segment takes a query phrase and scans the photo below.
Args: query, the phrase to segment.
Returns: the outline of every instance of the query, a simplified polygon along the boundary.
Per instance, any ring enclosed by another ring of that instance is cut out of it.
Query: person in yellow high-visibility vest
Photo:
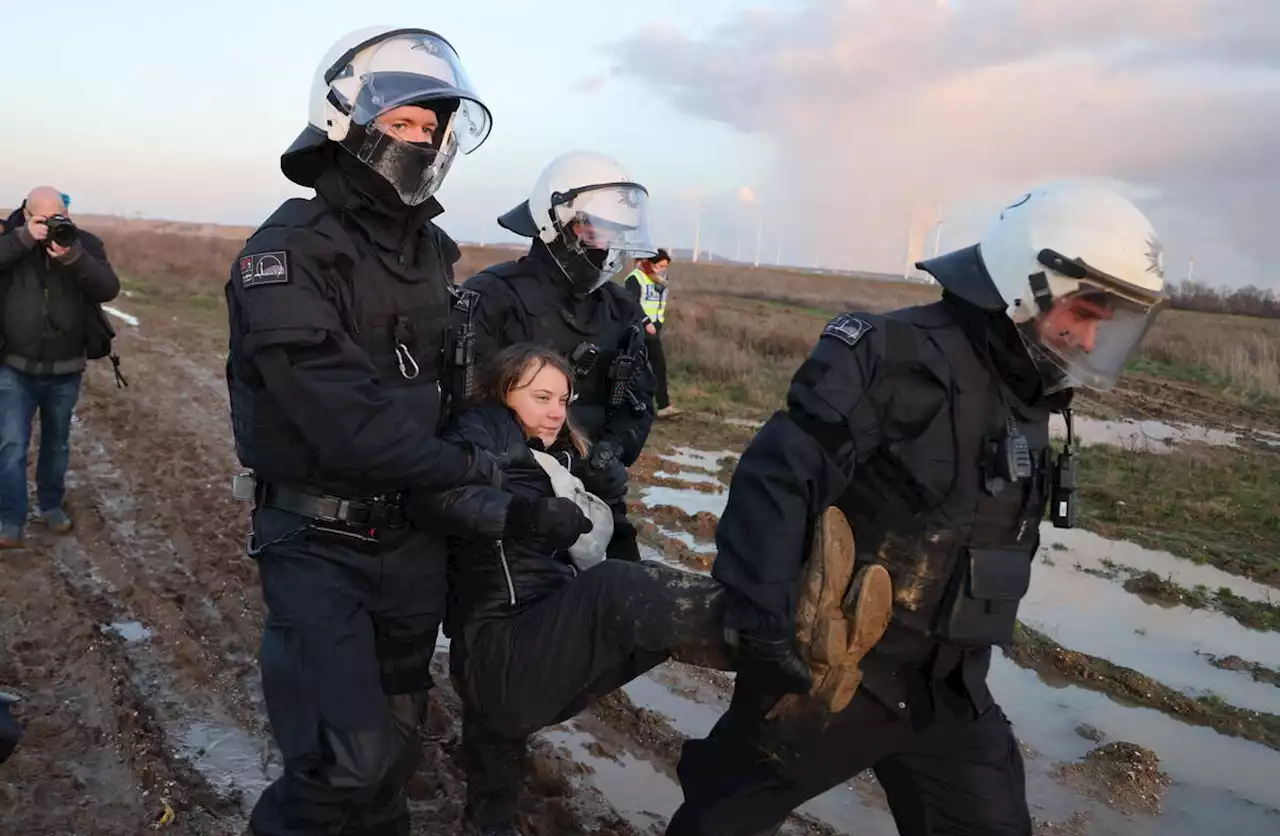
[[[661,340],[661,333],[666,316],[668,287],[667,270],[672,259],[666,250],[660,248],[652,258],[638,260],[636,268],[625,279],[625,288],[640,301],[645,318],[646,345],[651,366],[656,380],[655,403],[657,417],[670,417],[680,414],[681,410],[670,405],[665,356]]]

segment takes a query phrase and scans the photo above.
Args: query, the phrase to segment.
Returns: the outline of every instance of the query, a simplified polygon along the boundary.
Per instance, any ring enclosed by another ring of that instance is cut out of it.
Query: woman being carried
[[[470,531],[493,532],[492,539],[458,538],[451,543],[450,604],[445,628],[451,639],[451,672],[464,708],[463,751],[468,782],[466,818],[481,834],[514,834],[518,792],[529,735],[574,716],[590,703],[682,651],[680,658],[731,670],[737,638],[724,629],[725,591],[718,581],[649,561],[603,560],[612,522],[608,508],[584,491],[572,471],[585,467],[586,445],[566,420],[572,380],[568,365],[557,353],[525,343],[503,350],[479,373],[477,402],[458,410],[443,434],[446,439],[469,443],[497,458],[506,483],[503,490],[473,485],[418,499],[439,519]],[[888,619],[888,577],[860,573],[849,596],[853,544],[849,540],[830,552],[847,553],[848,572],[833,584],[829,566],[812,592],[838,607],[845,597],[858,607],[858,619],[849,619],[859,652],[839,663],[856,673],[857,660],[879,638]],[[804,653],[809,640],[802,616],[800,649]],[[815,683],[828,668],[812,661]],[[816,537],[815,549],[832,537]]]

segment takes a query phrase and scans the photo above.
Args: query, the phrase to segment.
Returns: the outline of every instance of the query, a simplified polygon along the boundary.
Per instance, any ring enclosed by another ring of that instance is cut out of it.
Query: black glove
[[[640,558],[637,541],[636,528],[624,517],[614,515],[614,532],[606,551],[606,559],[639,562]]]
[[[781,693],[809,694],[813,684],[812,675],[809,667],[798,654],[794,636],[740,633],[739,638],[737,669],[739,673],[755,677],[760,681],[769,683],[773,689]]]
[[[593,530],[593,524],[572,500],[558,497],[544,498],[531,502],[521,497],[513,495],[507,514],[506,536],[516,540],[528,542],[532,545],[552,551],[563,551],[573,545],[581,535]]]
[[[621,466],[619,458],[622,451],[621,443],[611,438],[605,438],[596,443],[592,450],[589,465],[592,470],[601,471],[616,463]]]
[[[629,479],[629,473],[619,459],[613,458],[610,463],[600,469],[588,468],[580,477],[586,490],[610,504],[626,496]]]

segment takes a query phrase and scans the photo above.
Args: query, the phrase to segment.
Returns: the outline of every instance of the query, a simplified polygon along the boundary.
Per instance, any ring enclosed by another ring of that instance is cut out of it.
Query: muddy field
[[[88,374],[74,429],[69,505],[78,525],[71,536],[53,537],[32,526],[27,549],[0,555],[0,687],[24,697],[16,711],[27,729],[22,748],[0,771],[0,832],[34,836],[77,834],[241,834],[256,794],[280,769],[262,711],[255,654],[263,616],[253,563],[244,554],[248,509],[230,500],[228,486],[235,468],[226,416],[220,319],[121,299],[115,307],[140,321],[117,320],[129,389],[118,390],[100,363]],[[1280,832],[1280,695],[1273,676],[1280,667],[1280,632],[1251,629],[1212,606],[1195,607],[1136,594],[1110,565],[1149,571],[1187,588],[1227,589],[1240,598],[1267,603],[1276,590],[1252,580],[1081,530],[1044,528],[1043,551],[1022,617],[1036,641],[1011,648],[993,663],[992,684],[1024,747],[1033,810],[1042,834],[1267,834]],[[658,834],[681,799],[673,768],[683,738],[704,734],[725,705],[733,683],[724,675],[670,663],[641,678],[587,713],[540,736],[522,813],[526,834]],[[631,500],[640,519],[646,555],[690,571],[707,571],[731,467],[753,431],[749,423],[693,415],[660,424],[637,468]],[[1176,389],[1128,389],[1094,405],[1091,441],[1122,443],[1126,431],[1167,445],[1228,443],[1203,427],[1239,437],[1241,420],[1256,419],[1272,434],[1280,429],[1272,413],[1225,412]],[[444,683],[423,740],[428,759],[412,785],[416,835],[459,833],[461,774],[455,763],[458,711]],[[804,805],[786,832],[871,835],[895,833],[881,791],[867,774]],[[1199,428],[1183,426],[1189,404]],[[1249,443],[1267,443],[1268,436],[1249,433]]]

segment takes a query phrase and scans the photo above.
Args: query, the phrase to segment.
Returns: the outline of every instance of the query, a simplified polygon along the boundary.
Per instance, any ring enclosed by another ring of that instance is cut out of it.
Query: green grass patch
[[[1141,374],[1153,377],[1203,385],[1216,389],[1227,390],[1230,385],[1229,379],[1204,366],[1166,362],[1143,357],[1137,357],[1126,364],[1126,372]]]
[[[1108,537],[1131,540],[1272,585],[1280,585],[1280,504],[1276,498],[1276,486],[1280,484],[1280,452],[1186,445],[1159,455],[1099,445],[1082,448],[1080,466],[1080,525]]]

